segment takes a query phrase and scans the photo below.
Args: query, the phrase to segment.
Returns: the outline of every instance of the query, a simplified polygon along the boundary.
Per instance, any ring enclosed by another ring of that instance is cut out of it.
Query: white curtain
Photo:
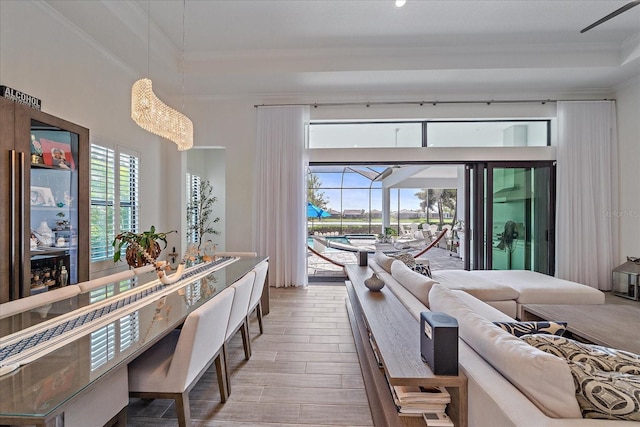
[[[610,290],[612,286],[611,271],[618,259],[618,161],[615,102],[610,101],[558,102],[557,196],[556,251],[556,275],[560,278],[585,284],[598,289]]]
[[[309,106],[295,106],[293,107],[258,107],[257,112],[257,125],[254,212],[256,247],[258,254],[269,256],[269,285],[277,287],[300,286],[307,286],[306,249],[306,171],[308,163],[306,152],[306,136],[308,128]]]

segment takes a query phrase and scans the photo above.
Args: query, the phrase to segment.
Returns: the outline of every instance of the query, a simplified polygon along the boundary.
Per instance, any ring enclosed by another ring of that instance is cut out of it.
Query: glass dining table
[[[114,371],[124,366],[182,323],[191,312],[229,286],[268,258],[259,256],[246,258],[223,257],[215,261],[189,267],[177,282],[167,285],[160,284],[155,271],[137,276],[133,279],[108,284],[72,297],[0,319],[0,368],[10,372],[0,376],[0,425],[25,424],[56,425],[55,419],[64,413],[65,405]],[[268,286],[264,286],[263,301],[268,302]]]

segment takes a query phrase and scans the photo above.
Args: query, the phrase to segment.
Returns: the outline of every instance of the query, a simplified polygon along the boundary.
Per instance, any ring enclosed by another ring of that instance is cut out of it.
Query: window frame
[[[526,122],[542,122],[546,123],[546,146],[552,146],[552,118],[504,118],[502,119],[431,119],[417,120],[413,119],[401,120],[355,120],[335,121],[323,120],[311,121],[309,126],[338,125],[354,125],[401,124],[421,124],[421,145],[414,147],[375,147],[363,146],[358,148],[366,149],[389,148],[429,148],[427,137],[427,129],[430,124],[439,123],[437,124],[448,123],[502,123],[515,122],[519,123]],[[330,148],[322,147],[313,147],[310,149],[346,149],[355,148],[352,146],[339,147],[341,148],[334,147]],[[542,147],[542,145],[528,145],[524,147]],[[489,146],[468,147],[471,148],[488,148]],[[448,147],[439,147],[443,149]],[[309,148],[311,143],[309,140]]]
[[[113,169],[105,173],[108,180],[110,172],[113,176],[113,183],[109,182],[105,185],[114,186],[105,190],[106,199],[93,199],[90,191],[90,213],[94,206],[105,206],[113,208],[113,237],[124,230],[121,216],[121,208],[126,207],[131,208],[132,212],[128,218],[133,218],[134,228],[130,231],[139,232],[140,206],[140,196],[141,156],[139,152],[123,145],[115,144],[102,141],[92,141],[90,145],[90,159],[94,159],[94,145],[106,151],[109,155],[113,155]],[[129,186],[134,188],[129,192],[134,198],[123,203],[121,199],[121,168],[124,166],[131,169],[131,164],[123,164],[123,156],[128,156],[136,159],[135,170],[130,175],[131,179]],[[99,271],[113,267],[113,249],[110,249],[111,240],[108,229],[102,238],[106,239],[105,246],[107,255],[100,258],[93,258],[94,248],[90,245],[90,260],[93,271]],[[93,183],[93,174],[91,174],[90,187]],[[95,224],[90,223],[92,232]],[[89,236],[92,241],[93,236]]]

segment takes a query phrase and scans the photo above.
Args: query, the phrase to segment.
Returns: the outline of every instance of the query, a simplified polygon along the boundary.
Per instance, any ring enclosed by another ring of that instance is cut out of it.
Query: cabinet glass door
[[[30,189],[27,198],[30,215],[29,221],[31,233],[29,242],[30,248],[30,295],[78,282],[78,167],[79,163],[78,152],[78,134],[42,123],[31,119],[30,176]]]

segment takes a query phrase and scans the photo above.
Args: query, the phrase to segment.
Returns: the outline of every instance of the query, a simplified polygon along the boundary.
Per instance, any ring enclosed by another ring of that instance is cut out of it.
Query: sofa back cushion
[[[429,307],[429,293],[433,284],[438,283],[426,276],[418,273],[412,270],[401,261],[395,260],[391,265],[391,273],[394,279],[410,292],[421,302],[426,306]]]
[[[499,372],[525,395],[547,416],[555,418],[581,418],[581,412],[575,394],[573,379],[568,364],[564,360],[535,348],[503,330],[475,312],[449,289],[444,286],[436,284],[431,289],[429,298],[432,311],[445,312],[458,320],[460,337],[468,344],[488,363]]]
[[[388,273],[391,273],[391,266],[392,264],[395,260],[395,258],[390,257],[381,252],[376,252],[374,255],[374,261]]]
[[[463,290],[483,301],[495,301],[516,300],[519,296],[519,292],[512,288],[503,284],[480,277],[474,275],[472,271],[458,270],[439,270],[433,272],[432,278],[440,283],[445,285],[450,289],[458,289]]]

